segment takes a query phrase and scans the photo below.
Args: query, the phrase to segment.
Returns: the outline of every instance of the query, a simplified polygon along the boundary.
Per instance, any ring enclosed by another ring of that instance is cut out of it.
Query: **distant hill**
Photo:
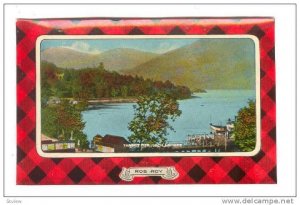
[[[158,56],[158,54],[136,50],[137,49],[120,48],[109,50],[99,54],[94,54],[82,52],[77,51],[69,48],[63,47],[52,47],[54,48],[49,48],[41,52],[41,60],[53,63],[57,66],[63,68],[72,68],[77,69],[90,67],[94,67],[98,66],[100,62],[103,62],[106,70],[113,71],[122,71],[126,70],[131,69]]]
[[[61,47],[49,48],[41,52],[41,60],[52,63],[61,68],[73,68],[77,69],[98,66],[100,62],[104,62],[104,68],[109,71],[116,71],[122,74],[136,75],[151,79],[155,81],[164,81],[168,80],[177,85],[187,86],[193,91],[201,89],[255,89],[255,75],[254,44],[250,39],[200,39],[200,40],[188,45],[168,52],[163,54],[159,54],[126,48],[119,48],[106,51],[99,54],[95,54],[80,52],[69,48]]]
[[[191,90],[204,89],[255,89],[255,73],[254,50],[254,45],[250,39],[239,40],[237,39],[202,39],[191,44],[171,51],[150,60],[130,70],[124,71],[126,74],[137,75],[156,80],[169,80],[175,84],[188,86]]]

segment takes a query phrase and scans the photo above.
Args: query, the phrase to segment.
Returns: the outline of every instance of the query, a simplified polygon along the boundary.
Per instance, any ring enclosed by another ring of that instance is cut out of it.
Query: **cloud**
[[[95,54],[99,54],[101,51],[99,49],[93,48],[87,43],[81,41],[77,41],[75,42],[70,46],[67,47],[77,51],[89,53]]]
[[[156,49],[156,53],[157,52],[162,54],[178,48],[182,46],[180,45],[168,42],[163,42],[165,43],[160,43],[159,47]]]

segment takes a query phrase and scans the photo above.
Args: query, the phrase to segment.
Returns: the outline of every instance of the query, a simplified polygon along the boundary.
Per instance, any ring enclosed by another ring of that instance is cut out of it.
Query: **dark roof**
[[[103,139],[102,138],[102,143],[106,143],[119,145],[124,144],[129,144],[129,143],[124,137],[112,135],[105,135]]]

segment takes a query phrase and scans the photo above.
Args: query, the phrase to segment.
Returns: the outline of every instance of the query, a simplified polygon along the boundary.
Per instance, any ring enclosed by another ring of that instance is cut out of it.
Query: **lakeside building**
[[[225,126],[219,125],[215,125],[211,123],[210,122],[210,127],[212,131],[212,134],[215,136],[213,137],[218,137],[222,136],[227,138],[229,139],[232,135],[234,127],[234,121],[233,121],[229,118]]]
[[[53,97],[55,96],[52,97],[51,96],[47,102],[48,105],[60,104],[61,103],[61,99],[57,97]]]
[[[42,151],[47,152],[75,152],[75,141],[71,140],[67,141],[60,141],[57,139],[46,136],[42,134],[41,144],[42,148]]]
[[[130,144],[129,143],[125,138],[120,136],[106,134],[103,138],[101,135],[97,135],[93,138],[92,143],[92,149],[96,152],[101,152],[110,153],[114,152],[117,153],[129,151],[126,145]]]

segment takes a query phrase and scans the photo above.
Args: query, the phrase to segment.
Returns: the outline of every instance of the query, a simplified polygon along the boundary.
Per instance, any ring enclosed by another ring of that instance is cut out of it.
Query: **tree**
[[[63,100],[62,102],[56,105],[50,105],[42,108],[42,133],[46,134],[46,135],[60,140],[65,141],[72,139],[76,141],[76,146],[86,150],[89,146],[88,142],[87,137],[83,132],[83,127],[84,129],[85,123],[82,119],[81,111],[85,109],[86,105],[84,102],[79,103],[76,105],[71,104],[68,100]]]
[[[57,118],[57,123],[56,127],[59,129],[61,134],[63,138],[63,140],[68,140],[72,137],[72,133],[76,132],[80,132],[84,127],[85,123],[82,121],[81,110],[77,109],[76,105],[72,105],[66,100],[64,100],[56,106]]]
[[[46,106],[41,108],[41,125],[42,133],[48,136],[52,137],[57,138],[59,134],[59,130],[58,130],[56,125],[57,123],[57,115],[56,108],[52,106]]]
[[[133,120],[129,123],[128,127],[131,132],[132,130],[132,135],[128,138],[131,143],[138,143],[140,152],[142,150],[141,145],[144,143],[152,145],[155,144],[160,144],[162,145],[166,143],[166,137],[168,129],[174,131],[173,127],[167,122],[170,120],[174,121],[177,117],[181,115],[181,111],[179,109],[179,105],[175,99],[170,97],[165,94],[157,94],[150,96],[142,96],[138,98],[137,105],[134,105],[134,116]]]
[[[104,63],[102,62],[100,62],[97,67],[98,69],[103,70],[104,70]]]
[[[249,105],[239,110],[238,114],[237,119],[234,125],[234,132],[233,130],[234,136],[235,144],[239,147],[241,151],[245,151],[248,152],[254,150],[256,143],[256,114],[255,101],[250,100],[247,104]]]
[[[41,80],[42,106],[45,106],[50,97],[56,96],[62,98],[73,98],[83,100],[87,100],[95,98],[110,97],[134,97],[142,95],[152,95],[158,93],[163,93],[167,94],[173,98],[179,99],[183,99],[191,97],[191,90],[187,87],[173,84],[171,81],[155,81],[137,76],[126,75],[122,75],[114,71],[115,72],[108,71],[104,69],[104,64],[100,62],[97,67],[93,68],[77,69],[65,69],[57,67],[53,64],[48,63],[43,61],[41,64]]]
[[[73,135],[73,139],[75,142],[75,146],[78,148],[82,149],[83,151],[89,148],[89,142],[87,138],[87,135],[85,134],[81,131],[75,131]]]

